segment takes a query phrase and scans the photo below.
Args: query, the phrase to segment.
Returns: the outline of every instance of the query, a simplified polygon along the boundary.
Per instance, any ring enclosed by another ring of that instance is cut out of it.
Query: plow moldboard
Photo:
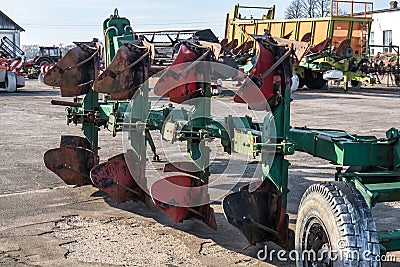
[[[62,147],[53,149],[46,152],[44,156],[44,160],[46,167],[52,171],[60,177],[66,184],[79,186],[92,184],[91,183],[89,176],[90,171],[94,164],[94,159],[95,157],[93,152],[87,149],[75,147]]]
[[[94,80],[93,59],[80,66],[78,65],[91,57],[95,51],[85,51],[79,47],[75,47],[67,52],[63,58],[52,68],[44,75],[44,83],[50,86],[60,87],[62,97],[72,97],[82,95],[88,93],[91,88],[90,82]]]
[[[262,191],[255,191],[251,193],[248,191],[240,191],[224,197],[223,206],[224,213],[229,223],[239,229],[248,240],[250,244],[254,245],[258,242],[270,240],[275,236],[272,234],[267,232],[254,224],[252,220],[257,223],[269,228],[274,228],[275,224],[277,224],[278,216],[277,218],[278,212],[277,197],[270,193]]]
[[[132,97],[140,85],[144,82],[147,77],[148,73],[146,70],[147,61],[145,58],[139,62],[138,61],[143,54],[140,53],[134,49],[131,50],[128,46],[124,45],[118,51],[110,65],[107,68],[95,81],[93,87],[96,92],[112,94],[112,99],[128,99]],[[136,62],[137,62],[136,66],[128,67]]]
[[[171,218],[174,222],[176,224],[192,217],[202,220],[206,224],[213,229],[217,229],[214,212],[209,204],[200,205],[200,203],[207,203],[208,196],[205,184],[201,182],[198,178],[187,176],[172,176],[160,180],[154,183],[151,188],[151,195],[154,203],[160,210]]]
[[[105,162],[96,166],[91,170],[90,177],[92,181],[93,185],[102,190],[115,199],[118,204],[121,203],[136,199],[146,203],[148,206],[148,202],[149,197],[140,187],[136,182],[132,176],[125,160],[124,154],[120,154],[109,159]]]

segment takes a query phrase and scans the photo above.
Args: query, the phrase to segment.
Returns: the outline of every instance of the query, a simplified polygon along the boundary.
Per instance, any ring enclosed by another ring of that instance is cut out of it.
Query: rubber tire
[[[310,89],[322,89],[326,86],[327,82],[327,81],[323,79],[323,74],[321,73],[317,73],[315,78],[314,75],[310,72],[312,71],[307,71],[305,74],[305,85]]]
[[[5,88],[8,93],[13,93],[17,91],[17,86],[16,77],[14,72],[9,71],[8,70],[7,75],[5,82]]]
[[[44,64],[51,64],[55,63],[54,60],[49,57],[42,57],[38,59],[35,63],[35,65],[42,66]]]
[[[300,89],[304,87],[305,85],[305,78],[300,78],[299,81],[299,85],[298,89]]]
[[[333,262],[333,266],[381,266],[380,262],[371,260],[376,258],[375,256],[380,255],[380,249],[376,227],[369,208],[361,194],[356,190],[354,186],[344,182],[330,182],[326,183],[314,184],[307,189],[302,198],[300,204],[296,226],[295,243],[296,251],[301,254],[303,250],[303,239],[305,228],[311,218],[317,218],[324,226],[333,250],[338,251],[344,249],[338,244],[348,244],[343,248],[347,251],[361,255],[366,251],[371,251],[370,260],[363,260],[362,255],[360,260],[348,258],[341,261],[337,261]],[[307,263],[300,258],[296,266],[307,266]]]
[[[350,84],[351,84],[352,89],[358,90],[361,89],[362,85],[362,82],[357,81],[355,80],[351,80]]]

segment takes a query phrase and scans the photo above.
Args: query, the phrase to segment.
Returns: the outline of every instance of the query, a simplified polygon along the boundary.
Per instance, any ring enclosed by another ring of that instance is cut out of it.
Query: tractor
[[[57,62],[62,58],[62,53],[59,47],[53,46],[40,46],[39,49],[39,53],[32,61],[25,63],[25,67],[27,70],[27,77],[30,79],[36,79],[40,76],[41,70],[42,67],[49,66],[56,63]]]
[[[313,252],[316,257],[298,258],[298,266],[379,266],[378,256],[389,251],[400,250],[400,236],[397,230],[377,231],[370,209],[378,202],[400,201],[400,131],[393,128],[388,130],[385,138],[352,134],[342,130],[316,129],[291,126],[290,116],[293,63],[298,59],[295,42],[291,43],[272,37],[268,31],[261,35],[251,36],[255,51],[252,57],[253,66],[246,74],[220,62],[232,62],[227,59],[233,53],[225,45],[194,37],[179,41],[179,50],[171,66],[150,79],[151,49],[132,30],[129,20],[119,16],[117,11],[104,22],[106,69],[99,73],[101,46],[96,39],[89,42],[78,42],[44,77],[44,83],[60,88],[62,97],[72,97],[74,101],[51,101],[55,105],[66,106],[67,123],[82,126],[84,136],[61,136],[60,147],[45,152],[44,159],[45,166],[68,184],[77,186],[92,185],[105,192],[118,203],[134,200],[157,207],[176,224],[191,218],[198,219],[213,229],[217,228],[214,211],[210,204],[215,198],[211,192],[221,187],[213,180],[211,156],[213,152],[210,145],[220,140],[219,148],[228,156],[242,155],[253,161],[258,159],[262,170],[261,178],[219,197],[226,219],[245,236],[250,245],[270,241],[288,250]],[[295,230],[289,228],[289,218],[287,213],[289,156],[297,151],[302,151],[339,165],[333,182],[316,183],[308,188],[301,199]],[[211,82],[218,78],[233,81],[242,80],[229,105],[241,105],[247,110],[262,115],[262,119],[240,113],[216,116],[213,112]],[[98,133],[101,128],[108,129],[115,137],[120,131],[124,138],[124,153],[100,162]],[[151,164],[160,160],[160,155],[167,158],[174,154],[184,154],[184,160],[167,162],[158,175],[152,175]],[[158,154],[157,145],[161,141],[173,144],[170,153]],[[158,97],[161,105],[152,105],[150,101]],[[184,146],[183,153],[176,153],[180,144]],[[338,252],[344,257],[331,257],[333,252]]]

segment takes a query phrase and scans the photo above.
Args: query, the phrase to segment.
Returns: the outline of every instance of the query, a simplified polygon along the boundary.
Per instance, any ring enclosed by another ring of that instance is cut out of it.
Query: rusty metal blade
[[[330,43],[331,40],[328,38],[326,39],[320,43],[315,45],[311,47],[310,46],[309,53],[312,54],[319,54],[321,53],[329,47]]]
[[[350,48],[350,40],[348,39],[346,39],[341,42],[336,50],[335,54],[337,54],[335,55],[341,58],[344,58],[345,56],[345,51]]]
[[[311,41],[312,37],[312,32],[307,32],[309,33],[304,34],[300,41],[303,42],[307,42],[307,43]]]
[[[228,42],[228,39],[224,38],[225,39],[221,40],[220,44],[223,46],[227,46]]]
[[[208,199],[208,194],[203,190],[196,190],[196,187],[204,185],[198,178],[187,176],[171,176],[158,181],[153,184],[151,188],[151,194],[153,201],[158,208],[176,223],[182,222],[184,220],[194,218],[201,220],[211,228],[216,230],[217,228],[214,211],[209,204],[198,206],[191,204],[196,203],[201,203],[198,201],[203,199],[202,204],[207,197]]]
[[[293,45],[297,59],[300,61],[304,56],[308,50],[309,46],[310,45],[306,42],[291,40],[282,38],[278,38],[274,37],[274,41],[275,40],[280,44]]]
[[[235,49],[238,45],[238,41],[239,40],[235,39],[226,44],[226,45],[229,50],[231,50]]]
[[[65,135],[63,136],[61,136],[60,147],[78,147],[86,149],[91,150],[91,145],[89,141],[85,138],[79,136],[75,136]]]
[[[50,150],[45,153],[44,158],[45,166],[59,176],[66,184],[79,186],[91,184],[90,178],[89,177],[90,171],[94,165],[94,160],[95,156],[93,152],[87,149],[82,148],[78,147],[61,147],[54,149]]]
[[[253,192],[245,191],[240,191],[227,196],[223,199],[223,210],[228,222],[240,230],[247,239],[251,245],[255,245],[256,243],[275,239],[279,233],[275,230],[279,219],[278,196],[266,191],[261,191],[257,190]]]
[[[132,200],[139,200],[145,203],[148,207],[150,202],[150,197],[146,193],[136,182],[132,176],[125,160],[124,154],[120,154],[113,157],[107,160],[108,161],[98,165],[93,168],[90,173],[90,177],[94,186],[102,190],[115,199],[118,204]]]
[[[247,41],[245,42],[241,45],[233,50],[233,54],[238,55],[244,55],[244,54],[249,52],[253,47],[253,41]]]
[[[44,83],[50,86],[60,87],[62,97],[69,97],[78,96],[87,93],[91,88],[91,82],[95,79],[94,60],[89,60],[97,51],[93,49],[90,49],[86,46],[78,46],[68,51],[58,63],[45,74],[44,79]]]
[[[107,68],[96,80],[93,87],[95,91],[102,93],[114,94],[114,97],[132,96],[141,84],[147,79],[150,63],[150,56],[147,52],[146,48],[138,48],[137,46],[130,44],[126,44],[120,48],[119,48],[114,58],[111,63]]]

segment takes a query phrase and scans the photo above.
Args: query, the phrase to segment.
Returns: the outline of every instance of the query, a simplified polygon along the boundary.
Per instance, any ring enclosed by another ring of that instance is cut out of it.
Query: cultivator
[[[237,4],[232,7],[226,22],[225,38],[230,42],[240,46],[250,41],[252,34],[262,34],[266,29],[274,37],[278,37],[297,43],[306,48],[305,54],[294,63],[294,72],[299,76],[299,89],[305,85],[312,89],[321,89],[326,85],[328,80],[344,81],[344,90],[348,90],[348,82],[354,87],[359,89],[363,82],[372,84],[376,82],[374,77],[362,69],[368,54],[368,43],[372,20],[373,3],[361,1],[333,0],[329,8],[330,12],[329,16],[318,18],[307,18],[275,19],[275,6],[269,7],[250,7]],[[263,15],[257,18],[242,15],[249,9],[258,13],[263,10]]]
[[[229,62],[223,56],[231,57],[233,52],[225,43],[205,42],[195,37],[179,41],[179,51],[170,67],[152,79],[153,85],[148,82],[152,48],[132,32],[129,20],[119,17],[117,12],[104,22],[106,69],[100,75],[99,68],[100,47],[96,39],[88,43],[76,43],[77,47],[68,52],[45,77],[46,84],[60,87],[62,96],[75,97],[73,102],[53,101],[53,104],[67,106],[67,123],[81,124],[85,137],[63,136],[59,148],[48,151],[44,157],[45,165],[67,183],[78,186],[90,184],[104,191],[119,203],[137,199],[149,206],[151,201],[176,223],[192,218],[199,219],[215,230],[217,226],[209,192],[213,185],[210,181],[210,148],[205,144],[219,138],[224,151],[229,154],[237,153],[253,157],[259,155],[263,173],[262,181],[242,186],[239,191],[226,196],[223,201],[224,212],[229,222],[240,230],[251,245],[265,241],[272,241],[287,249],[308,250],[320,252],[324,249],[343,250],[360,253],[369,250],[371,257],[360,260],[372,264],[377,264],[373,257],[381,251],[400,250],[400,236],[395,232],[377,233],[368,205],[372,207],[376,202],[400,200],[400,156],[399,131],[391,128],[385,139],[351,135],[342,131],[316,130],[304,128],[290,128],[290,96],[294,45],[279,43],[267,33],[262,36],[252,35],[256,48],[253,66],[246,76],[240,72],[222,71],[225,65],[216,62]],[[307,190],[300,205],[296,233],[290,229],[287,208],[289,162],[285,157],[293,154],[297,150],[327,159],[341,166],[350,166],[345,173],[339,167],[335,182],[314,185]],[[216,117],[211,114],[211,82],[217,78],[234,79],[239,77],[244,80],[232,99],[236,103],[243,103],[252,110],[265,112],[265,119],[260,123],[248,116],[236,116]],[[159,160],[153,136],[158,131],[167,142],[185,142],[189,160],[165,163],[163,178],[152,182],[146,171],[148,166],[147,145],[151,148],[153,160]],[[124,129],[129,145],[125,152],[101,163],[98,154],[98,132],[103,126],[115,135]],[[171,104],[150,108],[149,93],[169,100]],[[305,263],[333,263],[332,258],[319,258]],[[343,260],[353,263],[357,260],[352,255]],[[174,107],[181,104],[189,105],[189,109]],[[250,45],[244,51],[249,54]],[[99,93],[104,95],[99,101]]]

